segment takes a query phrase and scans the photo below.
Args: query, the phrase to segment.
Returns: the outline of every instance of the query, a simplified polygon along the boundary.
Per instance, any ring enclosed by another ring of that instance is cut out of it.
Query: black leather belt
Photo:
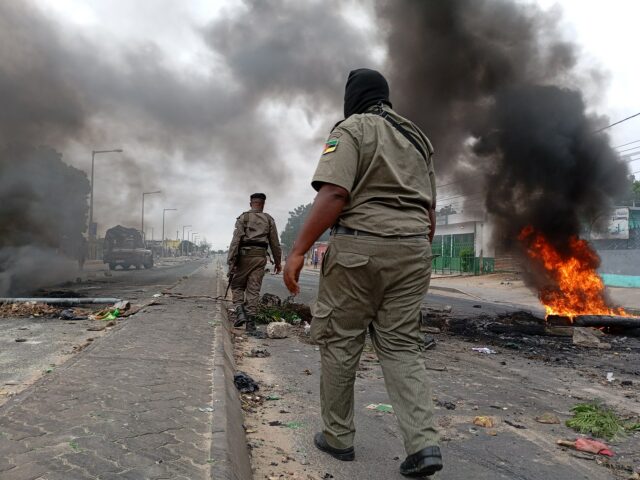
[[[352,229],[347,227],[341,226],[334,226],[331,231],[332,235],[340,234],[341,235],[364,236],[376,237],[380,238],[389,239],[402,239],[423,238],[427,238],[427,234],[411,235],[398,235],[388,236],[380,235],[364,231]]]

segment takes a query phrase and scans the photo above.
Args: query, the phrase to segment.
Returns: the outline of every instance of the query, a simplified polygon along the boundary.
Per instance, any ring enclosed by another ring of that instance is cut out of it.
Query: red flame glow
[[[548,242],[546,238],[529,225],[520,232],[519,239],[523,244],[529,257],[543,267],[546,274],[553,282],[554,286],[543,288],[539,293],[539,298],[546,310],[546,315],[559,315],[572,318],[578,315],[588,314],[595,315],[628,315],[622,308],[612,307],[608,305],[604,294],[605,290],[604,284],[596,269],[599,263],[599,258],[587,241],[572,236],[568,240],[568,254],[562,254]]]

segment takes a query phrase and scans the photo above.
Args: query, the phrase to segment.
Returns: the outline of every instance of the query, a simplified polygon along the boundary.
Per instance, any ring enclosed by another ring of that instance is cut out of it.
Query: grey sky
[[[79,52],[88,41],[96,68],[90,59],[81,67],[87,72],[71,76],[93,86],[82,93],[96,96],[83,102],[91,107],[88,131],[57,146],[70,164],[89,170],[91,149],[123,147],[126,154],[100,157],[96,167],[95,218],[103,229],[117,223],[138,225],[141,191],[162,189],[164,195],[148,198],[146,216],[148,236],[160,237],[162,207],[180,209],[166,214],[170,238],[185,224],[191,224],[218,249],[227,246],[235,218],[248,204],[248,194],[260,189],[269,195],[268,208],[282,230],[290,209],[313,198],[309,182],[329,126],[340,117],[342,86],[349,68],[382,65],[385,45],[372,22],[372,6],[358,2],[289,2],[288,6],[315,28],[298,31],[269,9],[273,2],[233,2],[146,0],[36,0],[48,19],[63,31],[68,50]],[[583,71],[594,65],[608,73],[606,92],[585,92],[599,99],[592,107],[615,120],[640,111],[640,95],[636,90],[638,68],[630,54],[640,4],[632,0],[603,2],[571,0],[556,2],[539,0],[543,8],[564,10],[562,25],[568,38],[582,46]],[[640,139],[640,117],[611,130],[614,145]],[[250,8],[265,9],[256,25],[235,24],[238,15]],[[286,54],[267,60],[261,53],[262,44],[277,49],[280,38]],[[331,69],[313,69],[316,54],[319,66],[331,65]],[[255,156],[270,160],[265,163],[254,163]],[[110,80],[115,65],[119,81]],[[634,162],[631,171],[640,170],[640,162]],[[138,77],[123,81],[127,72]],[[299,87],[310,84],[309,95]],[[309,58],[299,58],[311,50]]]

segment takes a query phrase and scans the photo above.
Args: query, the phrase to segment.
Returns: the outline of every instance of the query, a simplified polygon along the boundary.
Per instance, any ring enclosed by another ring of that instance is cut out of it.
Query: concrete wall
[[[627,250],[598,250],[598,254],[600,255],[602,262],[599,271],[602,273],[626,275],[640,276],[640,249],[631,249]]]

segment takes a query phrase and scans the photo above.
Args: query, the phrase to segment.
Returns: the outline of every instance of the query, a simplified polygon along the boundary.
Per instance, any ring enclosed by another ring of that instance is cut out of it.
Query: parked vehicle
[[[134,265],[137,270],[144,266],[147,270],[153,267],[153,258],[152,251],[146,248],[140,231],[134,228],[129,228],[119,225],[107,230],[105,235],[103,261],[109,265],[110,270],[114,270],[119,265],[125,270]]]

